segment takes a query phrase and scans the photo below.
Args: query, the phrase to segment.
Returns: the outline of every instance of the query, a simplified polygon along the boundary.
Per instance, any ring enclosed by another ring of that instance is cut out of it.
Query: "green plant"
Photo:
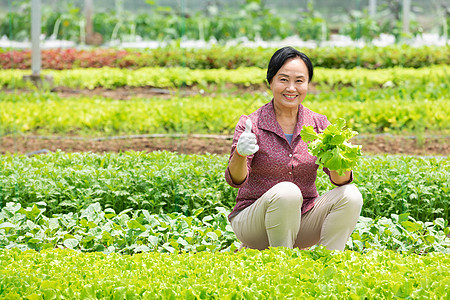
[[[79,50],[75,49],[42,49],[42,69],[66,69],[82,67],[115,67],[135,69],[146,67],[173,67],[182,66],[191,69],[211,69],[218,68],[235,69],[239,67],[253,67],[266,68],[268,60],[276,49],[270,48],[251,48],[240,46],[223,46],[215,45],[209,48],[187,49],[173,45],[162,48],[141,50],[135,49],[121,50],[96,48]],[[444,46],[432,46],[414,47],[406,45],[380,47],[367,46],[362,49],[350,47],[325,47],[298,49],[308,55],[312,59],[314,67],[349,69],[359,67],[374,69],[398,67],[417,68],[435,65],[449,65],[449,48]],[[4,69],[29,69],[31,65],[31,50],[18,50],[0,49],[0,66]],[[141,22],[149,22],[154,21],[146,16]],[[120,25],[119,31],[127,27]],[[139,25],[140,19],[134,21]]]
[[[2,172],[0,176],[3,187],[3,202],[20,202],[24,206],[37,202],[46,202],[48,214],[76,212],[96,202],[100,203],[103,208],[111,208],[118,212],[128,208],[145,209],[152,213],[177,212],[187,215],[200,208],[205,208],[202,217],[210,213],[214,213],[217,206],[229,207],[235,198],[235,191],[228,187],[223,177],[223,160],[213,155],[203,156],[187,156],[166,152],[109,154],[101,155],[86,153],[82,154],[57,152],[53,155],[40,157],[45,160],[20,160],[2,157]],[[23,168],[31,162],[32,166],[28,175],[23,174]],[[35,176],[41,176],[40,180]]]
[[[229,88],[223,91],[227,95],[206,96],[200,95],[183,97],[174,95],[169,101],[157,97],[151,98],[133,98],[127,101],[105,98],[99,96],[87,97],[74,97],[64,98],[55,93],[38,92],[32,93],[0,93],[0,133],[6,135],[15,133],[48,135],[73,134],[84,136],[135,134],[181,133],[186,134],[232,134],[240,115],[250,113],[270,100],[261,94],[244,94],[237,96],[229,95]],[[446,86],[430,84],[412,88],[404,87],[380,90],[345,88],[335,92],[324,92],[308,95],[303,104],[313,111],[326,115],[331,123],[340,118],[347,120],[348,126],[363,134],[378,133],[413,134],[417,133],[447,135],[450,131],[450,110]],[[24,86],[31,83],[22,81],[18,74],[14,73],[14,77],[10,77],[10,83],[21,82]],[[181,81],[185,76],[176,79]],[[79,112],[74,116],[73,111]]]
[[[375,19],[368,16],[367,9],[362,12],[357,10],[351,10],[348,14],[348,19],[346,23],[340,28],[340,33],[346,36],[350,36],[353,40],[357,40],[361,39],[367,41],[371,41],[376,38],[381,34],[380,28]]]
[[[45,16],[43,24],[43,31],[47,36],[47,38],[69,40],[79,42],[80,40],[80,32],[83,28],[80,28],[80,23],[82,19],[81,14],[82,10],[70,3],[64,3],[62,7],[55,11],[55,10],[45,6],[43,8],[43,16]]]
[[[39,202],[30,207],[24,208],[18,203],[7,203],[0,213],[0,248],[18,248],[24,251],[30,249],[39,251],[47,249],[66,248],[87,252],[97,251],[107,253],[113,253],[130,254],[153,251],[171,253],[209,251],[213,252],[222,251],[234,251],[238,245],[233,232],[227,220],[228,210],[218,207],[216,213],[200,218],[199,215],[204,209],[198,209],[189,216],[185,216],[179,213],[159,214],[151,214],[146,210],[125,209],[119,213],[110,208],[103,210],[99,203],[94,203],[83,209],[78,213],[58,214],[48,217],[44,215],[47,206],[45,202]]]
[[[332,298],[359,299],[387,299],[402,298],[425,299],[444,299],[448,297],[448,287],[450,283],[449,254],[435,253],[422,256],[414,255],[407,255],[390,251],[371,251],[362,255],[352,251],[332,252],[320,248],[309,251],[274,248],[265,251],[245,250],[239,253],[185,253],[181,254],[151,253],[128,255],[96,253],[82,253],[68,249],[45,250],[41,252],[10,250],[0,250],[0,265],[1,293],[7,298],[48,298],[149,299],[256,299],[279,298],[325,299]]]
[[[402,17],[403,9],[403,2],[400,0],[389,0],[380,5],[380,14],[382,17],[380,23],[380,27],[382,32],[388,33],[394,35],[397,43],[404,37],[408,38],[412,36],[416,36],[422,33],[423,29],[419,25],[416,19],[416,16],[413,10],[409,12],[411,20],[409,24],[408,32],[404,32],[403,27]]]
[[[190,215],[199,208],[204,208],[200,217],[216,213],[216,207],[224,207],[231,210],[235,203],[237,190],[229,186],[224,179],[224,172],[228,157],[213,155],[184,155],[167,152],[134,152],[97,154],[91,153],[69,153],[57,152],[34,157],[18,156],[0,156],[0,181],[2,188],[1,203],[14,202],[26,207],[38,202],[46,202],[46,216],[61,213],[76,213],[94,203],[99,202],[102,209],[111,208],[118,212],[129,208],[147,210],[152,214],[175,212]],[[449,219],[449,190],[450,162],[449,158],[432,158],[389,156],[363,157],[354,169],[354,182],[362,193],[364,201],[362,216],[373,218],[409,213],[415,220],[432,221],[438,218]],[[319,172],[316,183],[319,195],[333,188],[325,172]]]
[[[235,251],[239,245],[234,233],[226,218],[230,211],[222,207],[216,207],[216,212],[200,218],[203,208],[197,209],[188,216],[179,213],[153,214],[146,210],[125,209],[119,213],[110,208],[103,210],[99,203],[93,203],[76,213],[56,214],[49,217],[45,216],[46,202],[39,202],[30,207],[23,208],[19,203],[7,203],[0,213],[0,249],[18,248],[23,251],[31,249],[38,251],[57,248],[67,248],[85,252],[94,252],[132,254],[143,252],[153,252],[174,253],[207,251],[212,252]],[[354,251],[365,252],[373,250],[391,250],[407,253],[426,254],[432,252],[450,253],[449,225],[441,217],[429,223],[417,221],[405,214],[399,215],[393,214],[391,218],[372,218],[360,217],[355,229],[347,243],[346,248]]]
[[[12,39],[22,41],[31,38],[31,34],[29,28],[29,24],[31,24],[31,2],[22,0],[16,1],[11,1],[11,6],[8,12],[5,16],[4,19],[0,20],[0,36],[5,36],[12,40]],[[16,9],[18,11],[11,11],[12,8]]]
[[[206,87],[210,85],[232,84],[240,86],[265,85],[265,70],[257,67],[239,68],[232,70],[221,69],[201,70],[195,70],[179,67],[170,68],[152,67],[146,67],[134,70],[104,67],[102,68],[91,68],[60,70],[43,70],[41,74],[53,76],[55,86],[64,86],[72,88],[82,88],[93,89],[97,87],[112,88],[125,86],[134,87],[141,87],[146,86],[172,88],[186,86],[193,86]],[[447,79],[449,71],[447,66],[442,65],[422,68],[421,69],[401,68],[383,69],[379,70],[353,69],[349,70],[316,68],[313,83],[321,90],[335,89],[344,87],[375,88],[385,88],[394,87],[415,88],[419,85],[450,86]],[[0,70],[0,86],[15,87],[19,88],[25,85],[23,75],[29,74],[24,70],[12,70]]]
[[[442,218],[438,218],[432,222],[425,222],[417,221],[407,213],[399,215],[393,213],[390,218],[382,217],[378,217],[374,219],[364,217],[360,217],[355,229],[347,243],[347,249],[365,252],[372,250],[395,250],[410,254],[412,253],[423,254],[436,251],[446,253],[450,253],[450,239],[448,236],[450,232],[447,221]]]
[[[326,21],[318,11],[314,9],[313,1],[308,1],[306,10],[300,14],[299,20],[295,22],[295,26],[297,35],[303,40],[312,40],[321,41],[329,39],[329,31],[328,26]]]
[[[344,129],[346,123],[344,119],[339,119],[336,123],[328,126],[323,132],[317,133],[314,130],[313,126],[304,126],[301,131],[302,140],[308,144],[308,152],[313,156],[317,157],[316,164],[321,168],[325,167],[331,170],[338,171],[339,175],[344,175],[345,171],[351,170],[356,166],[358,159],[362,154],[360,145],[353,145],[348,141],[358,133],[348,128]]]

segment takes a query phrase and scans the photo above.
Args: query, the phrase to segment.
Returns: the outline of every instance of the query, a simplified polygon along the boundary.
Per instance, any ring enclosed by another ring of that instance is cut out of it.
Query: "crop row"
[[[429,299],[447,299],[450,282],[450,258],[449,254],[435,253],[424,256],[406,255],[390,251],[372,251],[363,255],[351,251],[331,252],[318,248],[312,251],[303,251],[278,248],[273,248],[266,251],[246,250],[239,253],[213,253],[205,252],[194,254],[188,253],[173,255],[161,253],[150,253],[130,255],[95,253],[81,253],[71,250],[51,250],[39,252],[4,250],[0,251],[0,270],[1,292],[7,298],[51,299],[55,298],[102,299],[274,299],[332,299],[337,297],[347,299],[392,299],[396,298]]]
[[[216,207],[224,207],[229,210],[234,206],[237,189],[232,188],[225,182],[224,175],[228,156],[204,155],[183,155],[167,152],[129,152],[116,154],[70,153],[56,152],[56,153],[33,157],[19,156],[0,156],[0,197],[1,203],[16,202],[26,207],[38,202],[45,202],[48,215],[59,213],[77,212],[93,203],[100,202],[102,209],[111,208],[118,212],[131,208],[136,209],[145,209],[152,213],[164,213],[177,212],[191,216],[198,208],[204,208],[201,217],[216,213]],[[395,214],[409,213],[413,218],[423,221],[432,221],[438,218],[449,219],[450,158],[428,158],[392,156],[382,157],[363,157],[355,169],[355,183],[361,191],[364,201],[362,216],[373,218]],[[320,194],[333,187],[324,172],[319,171],[316,183]]]
[[[214,252],[234,252],[240,246],[227,219],[230,210],[222,207],[216,207],[216,213],[200,218],[201,208],[187,216],[180,213],[152,214],[147,210],[139,210],[127,209],[117,214],[112,208],[102,210],[99,203],[94,203],[76,213],[56,214],[50,217],[44,216],[46,203],[39,202],[23,209],[19,203],[9,202],[0,212],[0,249],[8,249],[17,248],[23,251],[30,250],[42,251],[46,249],[67,248],[85,252],[95,252],[132,254],[144,252],[167,252],[172,253],[209,251]],[[347,243],[346,249],[362,252],[373,250],[393,250],[408,253],[424,254],[432,252],[450,253],[449,223],[442,218],[438,218],[432,222],[417,221],[407,214],[398,215],[392,214],[391,218],[360,218],[353,233]]]
[[[144,51],[134,50],[96,49],[84,50],[72,49],[42,49],[42,69],[48,69],[96,68],[105,67],[135,69],[145,67],[186,67],[192,69],[214,69],[218,68],[235,69],[239,67],[253,67],[266,68],[270,57],[277,49],[267,48],[223,47],[216,46],[211,48],[195,49],[185,49],[177,47],[169,47],[154,49],[148,49]],[[307,54],[311,59],[315,67],[352,69],[358,66],[369,69],[391,68],[395,67],[418,68],[439,64],[446,65],[450,64],[450,51],[448,47],[429,46],[425,47],[414,47],[404,45],[400,46],[355,48],[351,47],[322,47],[303,49],[299,49]],[[31,69],[31,50],[18,50],[4,51],[0,50],[0,69]]]
[[[136,98],[128,101],[115,100],[99,97],[82,97],[62,98],[53,93],[0,94],[0,134],[13,134],[19,132],[25,134],[35,133],[42,134],[114,135],[121,134],[186,133],[231,134],[241,114],[249,114],[271,99],[260,95],[222,96],[211,97],[207,96],[174,97],[169,100],[159,98],[143,99]],[[392,93],[385,90],[375,91],[362,90],[360,94],[349,88],[333,93],[310,94],[304,102],[305,106],[319,113],[325,114],[332,123],[339,118],[345,118],[348,126],[362,133],[372,133],[389,132],[398,133],[437,132],[441,134],[449,134],[450,110],[448,95],[444,89],[431,92],[412,90],[403,100],[401,95],[404,90],[398,89],[399,93]],[[357,102],[358,97],[365,97]]]
[[[210,85],[222,85],[227,83],[244,86],[265,84],[266,72],[265,68],[250,67],[228,70],[224,69],[196,70],[178,67],[173,68],[147,67],[134,70],[104,67],[98,68],[59,70],[43,70],[42,74],[52,76],[52,85],[64,87],[93,89],[97,87],[114,88],[125,86],[132,87],[144,87],[148,86],[165,88],[170,87],[175,88],[185,86],[193,86],[206,87]],[[335,87],[350,86],[368,88],[402,86],[407,87],[421,85],[444,85],[448,87],[450,70],[449,66],[441,65],[417,69],[396,67],[387,69],[371,70],[357,68],[348,70],[342,69],[331,69],[315,68],[313,82],[322,89]],[[29,75],[30,71],[20,70],[0,70],[0,87],[17,88],[25,87],[29,85],[23,77]]]

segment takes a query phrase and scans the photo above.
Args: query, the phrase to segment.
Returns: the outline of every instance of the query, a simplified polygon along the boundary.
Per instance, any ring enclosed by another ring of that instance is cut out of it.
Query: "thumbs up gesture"
[[[247,156],[255,153],[259,150],[259,146],[257,144],[257,140],[255,134],[251,133],[252,127],[252,123],[250,119],[247,119],[246,122],[245,130],[241,135],[238,140],[236,150],[239,155],[243,156]]]

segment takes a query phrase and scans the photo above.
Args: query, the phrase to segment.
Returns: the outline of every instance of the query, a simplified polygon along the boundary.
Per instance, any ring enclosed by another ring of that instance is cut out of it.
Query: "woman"
[[[309,58],[304,54],[291,47],[284,47],[275,52],[270,60],[267,72],[267,80],[273,95],[273,100],[248,116],[242,115],[236,127],[229,162],[225,174],[226,180],[230,185],[239,189],[234,209],[229,216],[229,220],[237,237],[246,247],[260,250],[277,246],[306,248],[319,243],[331,250],[343,250],[347,241],[357,222],[362,206],[362,196],[356,186],[352,184],[353,172],[348,170],[342,177],[337,172],[324,169],[333,184],[337,187],[319,197],[315,184],[318,166],[315,164],[316,158],[307,152],[307,144],[301,139],[300,132],[303,126],[314,126],[315,132],[322,132],[330,123],[326,117],[304,107],[302,103],[307,94],[309,83],[313,76],[313,67]]]

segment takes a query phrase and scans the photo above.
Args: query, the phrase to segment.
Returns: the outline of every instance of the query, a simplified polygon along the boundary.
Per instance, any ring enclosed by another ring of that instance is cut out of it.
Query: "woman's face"
[[[303,101],[306,96],[308,88],[308,70],[306,65],[302,59],[298,57],[287,60],[272,79],[270,86],[274,98],[274,102],[276,109],[288,110],[297,109],[299,104]]]

